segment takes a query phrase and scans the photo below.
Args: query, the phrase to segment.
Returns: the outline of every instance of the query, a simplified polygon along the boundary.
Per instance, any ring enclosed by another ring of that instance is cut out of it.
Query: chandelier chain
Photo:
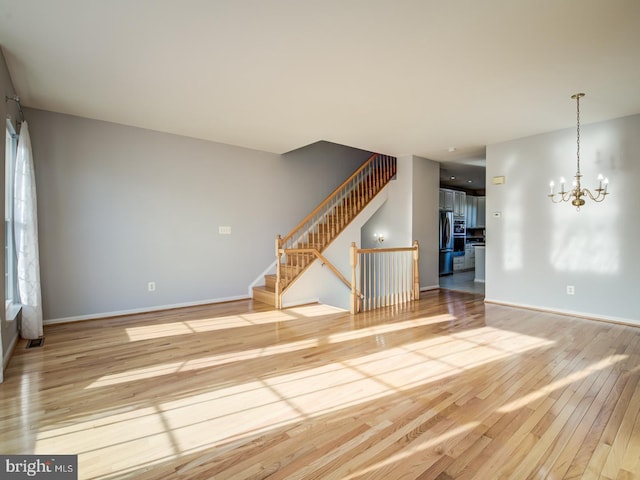
[[[580,95],[576,95],[577,113],[577,176],[579,182],[580,174]]]

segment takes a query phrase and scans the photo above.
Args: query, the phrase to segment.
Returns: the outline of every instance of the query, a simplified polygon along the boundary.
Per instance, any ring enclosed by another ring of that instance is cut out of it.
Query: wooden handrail
[[[351,288],[351,284],[333,264],[329,261],[316,249],[284,249],[283,252],[288,254],[291,253],[310,253],[327,265],[334,274],[349,288]]]
[[[418,248],[415,246],[410,247],[398,247],[382,248],[356,249],[357,253],[382,253],[399,252],[414,251]]]
[[[287,241],[301,229],[318,213],[336,196],[360,173],[369,166],[369,164],[380,154],[374,154],[362,165],[346,180],[327,197],[295,227],[281,240],[281,245]]]

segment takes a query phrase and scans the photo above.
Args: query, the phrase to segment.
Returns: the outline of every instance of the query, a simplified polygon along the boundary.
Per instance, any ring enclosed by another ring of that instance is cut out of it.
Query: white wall
[[[411,246],[414,240],[418,240],[420,247],[420,256],[419,261],[421,289],[438,288],[438,237],[439,163],[427,159],[411,155],[399,157],[397,179],[389,185],[389,199],[371,218],[362,228],[362,248],[375,248],[381,245],[374,240],[374,233],[382,233],[386,237],[382,247],[402,247]]]
[[[412,233],[412,192],[413,162],[411,156],[402,156],[397,158],[397,177],[388,184],[388,199],[362,227],[362,248],[379,248],[404,247],[411,246],[413,242]],[[374,234],[384,235],[384,243],[375,242]]]
[[[581,126],[581,166],[584,186],[595,189],[597,173],[601,172],[610,179],[610,194],[603,203],[596,204],[589,200],[579,212],[569,203],[553,205],[547,196],[549,181],[564,176],[569,186],[576,168],[576,129],[568,129],[487,146],[487,247],[486,296],[487,300],[640,324],[640,250],[637,245],[640,238],[640,114],[609,121]],[[491,178],[500,175],[507,177],[505,185],[492,185]],[[566,285],[575,285],[575,296],[566,295]],[[501,218],[494,217],[494,212],[501,212]]]
[[[274,154],[44,111],[26,110],[32,136],[38,193],[42,287],[45,320],[73,319],[176,305],[247,297],[249,285],[275,260],[274,239],[277,234],[284,234],[364,162],[371,153],[323,142],[283,155]],[[218,235],[218,226],[231,226],[232,235]],[[148,293],[146,284],[151,281],[156,282],[156,292]]]

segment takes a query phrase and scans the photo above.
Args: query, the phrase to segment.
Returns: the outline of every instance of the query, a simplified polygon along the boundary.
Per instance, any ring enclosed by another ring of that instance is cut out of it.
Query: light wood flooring
[[[410,307],[353,316],[328,306],[312,305],[277,312],[257,302],[237,302],[47,327],[45,347],[26,351],[21,341],[5,373],[5,383],[0,386],[0,453],[79,454],[79,478],[192,479],[534,479],[640,479],[640,329],[482,303],[482,296],[446,291],[431,291]]]

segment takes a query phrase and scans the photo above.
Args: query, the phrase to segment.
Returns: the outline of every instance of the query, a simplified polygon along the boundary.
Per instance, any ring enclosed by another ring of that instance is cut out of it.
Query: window
[[[14,237],[13,230],[13,208],[14,176],[17,148],[17,143],[18,137],[11,121],[7,118],[5,161],[5,294],[6,308],[9,309],[15,304],[20,303],[17,298],[16,271],[16,258]]]

